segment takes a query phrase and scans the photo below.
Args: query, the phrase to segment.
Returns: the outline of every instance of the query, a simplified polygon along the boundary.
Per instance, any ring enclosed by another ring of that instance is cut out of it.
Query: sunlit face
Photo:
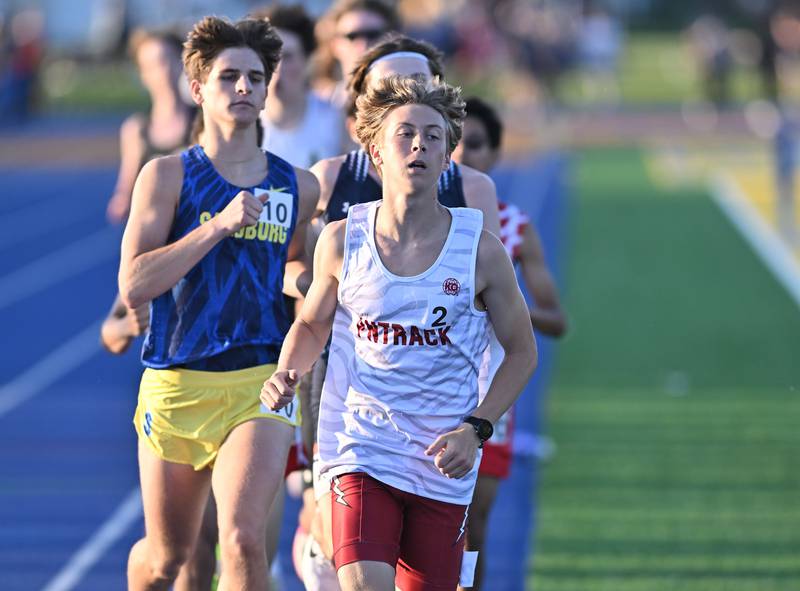
[[[369,11],[355,10],[343,14],[336,23],[334,37],[331,44],[331,50],[334,56],[339,62],[345,76],[349,77],[357,61],[366,50],[377,42],[388,30],[388,24],[381,15]]]
[[[430,81],[433,77],[427,60],[410,57],[395,57],[397,58],[384,59],[373,64],[366,77],[364,87],[367,88],[378,80],[394,75],[407,76],[418,75],[424,77],[425,81]]]
[[[182,71],[181,57],[178,51],[169,44],[159,39],[151,38],[142,42],[136,52],[136,61],[142,82],[146,89],[151,92],[163,87],[176,85]]]
[[[203,106],[204,113],[221,122],[230,121],[239,126],[247,126],[255,123],[266,97],[266,83],[264,66],[255,52],[246,46],[224,49],[215,59],[205,82],[192,80],[190,85],[193,99]]]
[[[462,137],[452,155],[453,160],[486,173],[495,165],[498,155],[498,150],[492,148],[488,132],[484,124],[478,117],[467,117],[464,122]]]
[[[380,143],[370,146],[371,155],[380,169],[384,183],[390,182],[402,190],[417,191],[435,187],[440,175],[448,166],[446,125],[443,116],[434,109],[426,105],[412,104],[394,108],[387,115],[378,138]]]
[[[300,37],[294,33],[283,29],[276,29],[283,43],[280,62],[270,82],[269,93],[289,97],[295,97],[305,92],[306,86],[307,64],[307,57],[304,51]]]

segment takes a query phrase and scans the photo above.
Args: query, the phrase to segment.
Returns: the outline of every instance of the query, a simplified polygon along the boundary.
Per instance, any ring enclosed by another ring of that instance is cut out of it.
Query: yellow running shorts
[[[134,422],[140,441],[144,441],[162,459],[173,462],[192,465],[197,471],[213,465],[220,447],[233,428],[242,423],[255,418],[266,418],[278,420],[297,427],[302,419],[298,398],[279,411],[272,411],[261,403],[259,396],[263,383],[276,370],[274,363],[234,371],[213,372],[179,369],[145,369],[142,377]]]

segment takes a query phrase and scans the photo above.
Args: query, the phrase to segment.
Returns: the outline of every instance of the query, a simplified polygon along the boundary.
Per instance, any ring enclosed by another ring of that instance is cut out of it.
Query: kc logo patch
[[[443,291],[446,295],[455,296],[460,292],[460,284],[458,280],[454,278],[447,278],[443,283]]]

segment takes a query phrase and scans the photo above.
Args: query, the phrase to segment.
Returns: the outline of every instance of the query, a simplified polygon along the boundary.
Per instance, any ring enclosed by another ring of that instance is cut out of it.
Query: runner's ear
[[[380,154],[380,150],[377,144],[370,144],[369,148],[369,152],[372,160],[375,166],[377,167],[382,165],[382,158]]]
[[[201,90],[202,85],[200,81],[196,79],[191,79],[189,83],[190,94],[193,101],[198,105],[202,105],[203,101],[203,98]]]

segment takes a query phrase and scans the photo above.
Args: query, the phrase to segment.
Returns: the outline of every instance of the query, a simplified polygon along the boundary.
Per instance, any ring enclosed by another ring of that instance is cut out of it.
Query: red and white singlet
[[[493,436],[484,446],[483,458],[480,465],[479,474],[499,478],[508,478],[511,465],[514,422],[514,406],[495,423]],[[527,215],[514,205],[498,201],[500,225],[500,238],[510,258],[515,262],[519,255],[519,248],[522,243],[524,230],[530,221]],[[503,358],[503,351],[492,330],[490,336],[490,342],[485,354],[481,369],[479,382],[481,400],[485,394]]]

